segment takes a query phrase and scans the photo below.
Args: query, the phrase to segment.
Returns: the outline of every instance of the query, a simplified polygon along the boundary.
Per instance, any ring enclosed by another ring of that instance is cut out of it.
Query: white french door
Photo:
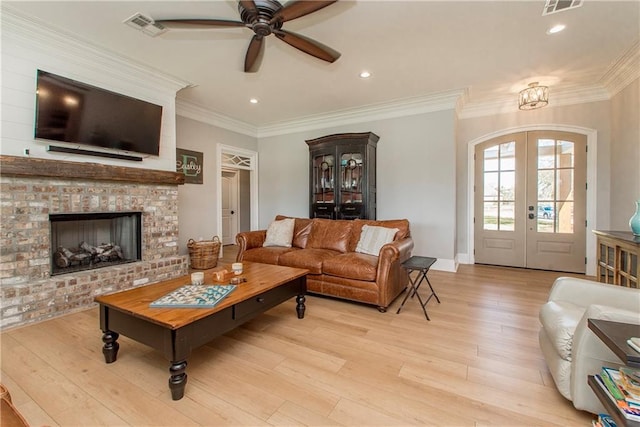
[[[475,259],[476,263],[585,273],[586,230],[586,137],[580,134],[552,131],[535,131],[505,135],[477,145],[475,149],[475,208],[474,231]]]

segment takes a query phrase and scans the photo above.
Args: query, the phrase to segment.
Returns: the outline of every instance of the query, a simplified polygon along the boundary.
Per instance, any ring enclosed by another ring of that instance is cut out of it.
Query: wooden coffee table
[[[244,262],[244,272],[239,276],[247,279],[214,308],[150,308],[150,303],[176,289],[191,282],[190,275],[107,295],[98,296],[94,299],[100,305],[100,327],[103,332],[103,353],[107,364],[116,361],[119,344],[117,340],[120,334],[159,350],[170,362],[169,386],[173,401],[183,397],[187,380],[186,367],[188,358],[192,350],[235,328],[271,308],[295,296],[297,303],[296,309],[298,318],[303,319],[305,310],[306,276],[309,270],[248,262]],[[214,282],[212,271],[205,273],[205,285],[218,284],[228,284],[232,274],[225,277],[225,282]]]

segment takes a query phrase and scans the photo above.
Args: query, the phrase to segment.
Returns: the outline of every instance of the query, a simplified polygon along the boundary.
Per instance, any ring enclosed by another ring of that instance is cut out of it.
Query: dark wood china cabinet
[[[306,141],[309,147],[310,161],[310,218],[345,219],[376,219],[376,150],[379,137],[370,131],[365,133],[347,133],[330,135]]]

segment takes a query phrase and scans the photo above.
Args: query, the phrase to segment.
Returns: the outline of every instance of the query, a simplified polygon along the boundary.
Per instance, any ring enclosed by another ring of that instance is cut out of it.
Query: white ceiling
[[[122,23],[137,11],[155,19],[188,18],[216,18],[239,20],[235,1],[143,1],[3,2],[3,6],[60,31],[79,38],[194,85],[179,92],[178,99],[256,127],[265,126],[333,113],[386,104],[404,99],[437,97],[452,91],[464,91],[468,105],[509,101],[515,103],[518,91],[535,79],[550,86],[550,104],[559,94],[587,90],[604,90],[607,76],[623,56],[638,50],[640,29],[640,1],[585,1],[582,7],[542,16],[545,1],[349,1],[343,0],[314,13],[285,23],[282,28],[313,38],[343,54],[333,65],[311,57],[269,35],[260,72],[248,74],[242,71],[245,52],[253,33],[247,28],[215,29],[198,31],[172,30],[154,39]],[[566,31],[548,36],[545,30],[557,23],[566,24]],[[373,76],[365,81],[357,75],[366,68]],[[248,102],[252,96],[261,100],[256,106]]]

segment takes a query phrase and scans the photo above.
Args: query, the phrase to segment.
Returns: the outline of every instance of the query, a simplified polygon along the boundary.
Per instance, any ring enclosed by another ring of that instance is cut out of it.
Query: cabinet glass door
[[[340,158],[340,169],[339,173],[340,185],[340,214],[341,218],[350,219],[361,217],[363,198],[363,185],[364,187],[363,176],[364,166],[362,153],[358,152],[352,153],[341,153]]]
[[[332,218],[335,204],[335,156],[332,154],[321,154],[313,157],[312,165],[313,169],[313,195],[312,202],[314,206],[315,216],[323,218]]]

